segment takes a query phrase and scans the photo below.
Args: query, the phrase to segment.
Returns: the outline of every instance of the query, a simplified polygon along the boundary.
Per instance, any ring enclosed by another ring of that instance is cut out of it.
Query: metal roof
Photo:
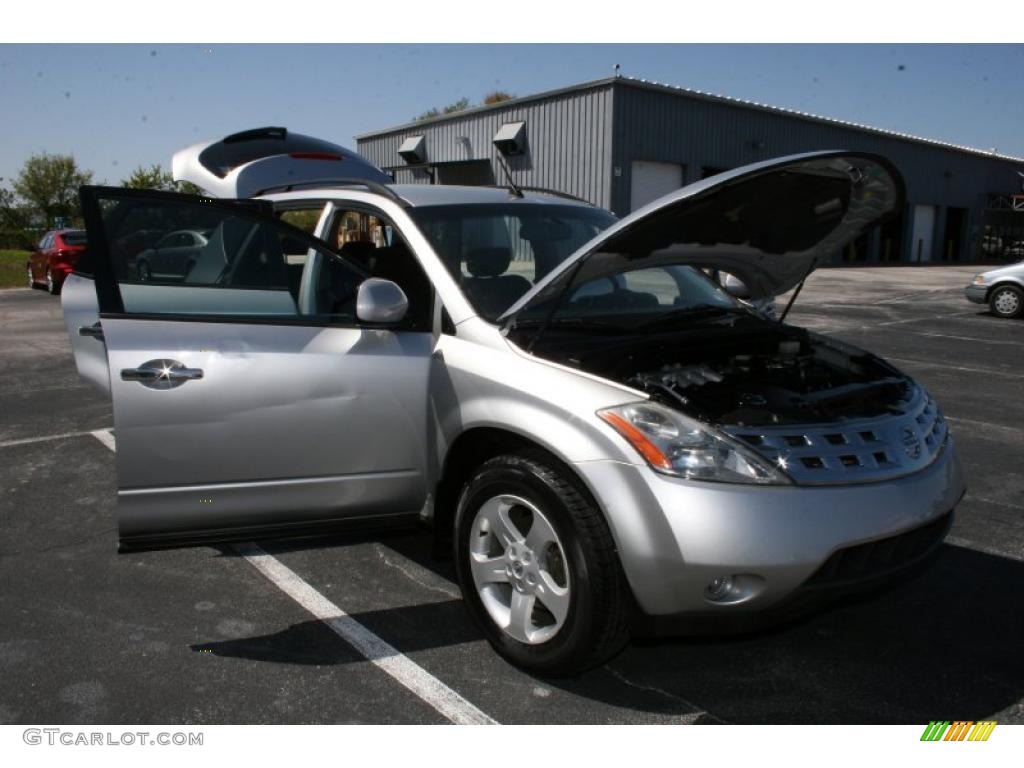
[[[982,157],[1013,162],[1024,163],[1024,158],[937,140],[786,108],[706,92],[643,79],[624,77],[609,77],[527,96],[404,124],[390,128],[355,135],[356,140],[373,138],[388,134],[409,131],[482,113],[547,99],[564,94],[618,85],[638,88],[710,102],[732,105],[777,114],[826,125],[844,127],[869,133],[952,150]]]

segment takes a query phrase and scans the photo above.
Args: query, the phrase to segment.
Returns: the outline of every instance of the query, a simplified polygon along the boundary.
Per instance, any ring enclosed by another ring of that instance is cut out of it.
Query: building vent
[[[501,154],[507,156],[520,155],[524,153],[526,148],[526,135],[525,122],[516,122],[512,123],[506,123],[501,126],[493,138],[493,144]]]
[[[407,164],[412,165],[420,165],[426,163],[427,160],[425,136],[421,135],[409,137],[405,139],[399,148],[398,153]]]

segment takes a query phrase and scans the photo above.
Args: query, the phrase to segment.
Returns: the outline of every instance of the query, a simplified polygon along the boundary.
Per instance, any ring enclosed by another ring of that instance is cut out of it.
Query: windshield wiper
[[[673,310],[634,326],[634,330],[647,329],[670,324],[678,320],[707,315],[740,314],[748,314],[748,310],[740,308],[707,304],[700,304],[694,306]]]
[[[622,326],[607,321],[590,318],[578,317],[568,317],[562,318],[556,317],[548,321],[546,325],[550,328],[555,328],[585,331],[591,330],[602,331],[618,331],[625,330]]]

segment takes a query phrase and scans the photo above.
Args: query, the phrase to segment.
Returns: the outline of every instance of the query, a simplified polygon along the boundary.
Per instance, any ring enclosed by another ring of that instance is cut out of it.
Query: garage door
[[[914,216],[912,250],[912,260],[916,262],[924,262],[931,261],[933,256],[933,234],[936,217],[936,207],[929,205],[916,205],[914,209]]]
[[[678,164],[648,161],[633,161],[631,168],[631,212],[683,186],[683,166]]]

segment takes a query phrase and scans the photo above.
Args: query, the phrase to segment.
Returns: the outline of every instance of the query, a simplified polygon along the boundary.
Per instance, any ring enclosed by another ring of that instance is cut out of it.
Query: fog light
[[[733,576],[724,576],[716,578],[709,583],[705,589],[705,595],[707,599],[718,602],[724,600],[729,597],[733,587]]]

